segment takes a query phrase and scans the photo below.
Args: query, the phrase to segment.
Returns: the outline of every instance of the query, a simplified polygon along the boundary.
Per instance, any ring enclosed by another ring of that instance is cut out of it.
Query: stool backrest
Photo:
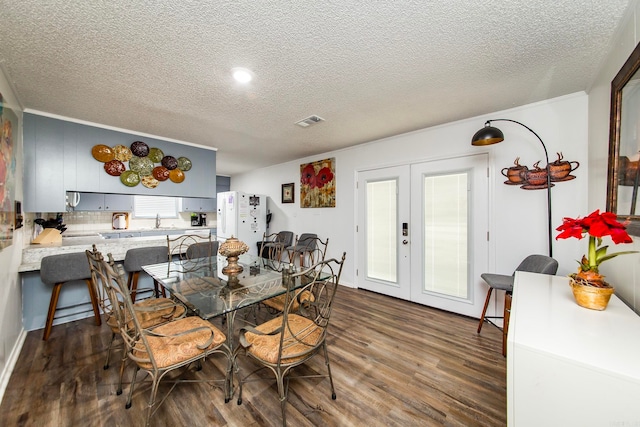
[[[126,272],[132,272],[141,271],[143,265],[150,265],[165,262],[168,260],[168,251],[166,246],[154,246],[148,247],[130,249],[125,253],[124,266]]]
[[[557,272],[558,266],[558,262],[554,259],[548,256],[535,254],[534,255],[530,255],[525,258],[516,269],[515,271],[520,271],[538,273],[542,274],[553,275]]]
[[[91,273],[85,252],[80,252],[76,253],[60,254],[43,257],[41,261],[40,274],[42,282],[49,284],[54,284],[77,280],[91,279]]]

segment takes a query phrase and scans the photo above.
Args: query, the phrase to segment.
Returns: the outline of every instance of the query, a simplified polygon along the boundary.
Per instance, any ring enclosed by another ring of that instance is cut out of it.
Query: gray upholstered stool
[[[218,252],[219,242],[217,241],[212,241],[206,242],[195,243],[188,246],[185,254],[187,259],[208,258],[212,257],[216,257]]]
[[[66,282],[77,280],[85,280],[87,284],[96,321],[97,326],[101,326],[101,320],[96,293],[91,280],[91,274],[86,255],[83,251],[79,253],[74,253],[54,255],[43,257],[41,261],[40,274],[43,283],[53,285],[53,288],[43,336],[43,340],[47,340],[51,332],[55,313],[62,285]]]
[[[168,248],[164,246],[149,247],[130,249],[126,252],[124,262],[124,268],[128,275],[127,285],[131,293],[132,300],[135,304],[136,299],[138,280],[143,265],[147,265],[156,264],[168,261]],[[165,293],[163,287],[161,290],[157,281],[154,278],[154,289],[155,295],[157,298],[161,292],[164,297]]]

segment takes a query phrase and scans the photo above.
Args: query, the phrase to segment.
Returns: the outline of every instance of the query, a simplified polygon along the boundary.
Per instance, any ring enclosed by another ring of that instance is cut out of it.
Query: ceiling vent
[[[295,123],[297,125],[301,127],[305,128],[320,122],[324,121],[324,119],[316,115],[312,115],[300,121]]]

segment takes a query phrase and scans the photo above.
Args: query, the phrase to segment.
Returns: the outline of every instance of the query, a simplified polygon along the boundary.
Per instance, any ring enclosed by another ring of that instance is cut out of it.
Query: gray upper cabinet
[[[216,212],[216,198],[182,198],[182,212]]]
[[[105,211],[120,211],[133,212],[133,195],[115,194],[104,194],[105,203]]]
[[[133,211],[133,195],[113,194],[89,193],[81,192],[79,202],[74,211],[110,211],[114,212],[121,211],[129,212]]]
[[[65,196],[67,191],[89,192],[110,194],[151,195],[202,198],[213,198],[217,192],[216,179],[216,151],[90,126],[61,120],[29,113],[25,113],[23,122],[24,142],[24,211],[29,212],[62,212],[66,210]],[[163,153],[177,158],[186,157],[191,160],[192,166],[190,170],[185,172],[185,180],[180,184],[168,180],[161,182],[154,188],[149,188],[141,184],[131,187],[124,185],[119,178],[105,173],[104,164],[93,158],[91,151],[95,145],[102,144],[112,147],[119,145],[129,146],[136,141],[143,141],[151,147],[159,148]],[[115,210],[127,210],[118,206]]]
[[[64,141],[64,122],[41,117],[41,126],[33,126],[25,119],[30,116],[24,113],[25,121],[23,126],[24,154],[24,200],[23,209],[27,212],[64,212],[66,205],[64,178],[65,164],[65,146],[58,141]]]
[[[77,211],[100,211],[104,210],[104,194],[98,193],[80,193],[79,201],[77,205],[74,210]]]
[[[230,177],[224,176],[217,176],[216,181],[216,194],[218,193],[230,191]]]

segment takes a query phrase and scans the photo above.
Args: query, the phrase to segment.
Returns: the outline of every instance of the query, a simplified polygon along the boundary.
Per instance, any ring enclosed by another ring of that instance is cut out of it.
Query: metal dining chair
[[[246,327],[241,329],[239,340],[245,351],[246,356],[258,364],[259,368],[239,379],[238,405],[242,403],[242,394],[244,383],[253,380],[263,380],[268,378],[262,377],[250,378],[265,368],[275,376],[279,398],[281,405],[282,425],[286,427],[286,406],[289,386],[284,383],[292,378],[314,378],[313,386],[317,384],[316,379],[320,377],[328,378],[332,399],[337,399],[332,377],[327,347],[327,330],[330,322],[332,307],[345,259],[347,253],[343,253],[341,260],[333,259],[321,262],[288,278],[289,284],[305,280],[307,284],[297,289],[287,286],[284,309],[281,315],[255,327]],[[305,363],[317,354],[323,354],[327,371],[325,375],[294,376],[291,371],[296,367]],[[297,296],[303,294],[313,296],[299,301]]]
[[[160,382],[171,372],[181,368],[186,368],[194,363],[199,364],[208,357],[216,353],[224,355],[227,359],[227,368],[225,378],[218,380],[201,380],[210,383],[216,381],[224,383],[225,401],[229,400],[232,358],[225,334],[211,323],[196,316],[184,317],[150,329],[143,327],[124,281],[114,269],[113,263],[102,261],[102,267],[106,277],[106,285],[120,333],[124,342],[126,355],[136,366],[131,383],[128,397],[125,407],[130,409],[138,371],[142,370],[150,376],[152,383],[144,424],[149,427],[151,417],[165,400],[166,396],[161,399],[157,397]],[[191,383],[197,380],[184,380]],[[174,387],[169,387],[168,394]],[[180,381],[172,378],[173,382]]]
[[[299,267],[304,268],[314,264],[320,261],[324,260],[329,240],[328,238],[324,241],[318,237],[315,233],[302,233],[295,244],[287,248],[290,262],[294,263],[296,258],[299,258]]]
[[[281,231],[277,233],[268,234],[264,233],[260,247],[259,256],[263,261],[263,265],[277,271],[281,271],[282,259],[282,255],[286,253],[287,249],[293,245],[295,233],[289,231]]]

